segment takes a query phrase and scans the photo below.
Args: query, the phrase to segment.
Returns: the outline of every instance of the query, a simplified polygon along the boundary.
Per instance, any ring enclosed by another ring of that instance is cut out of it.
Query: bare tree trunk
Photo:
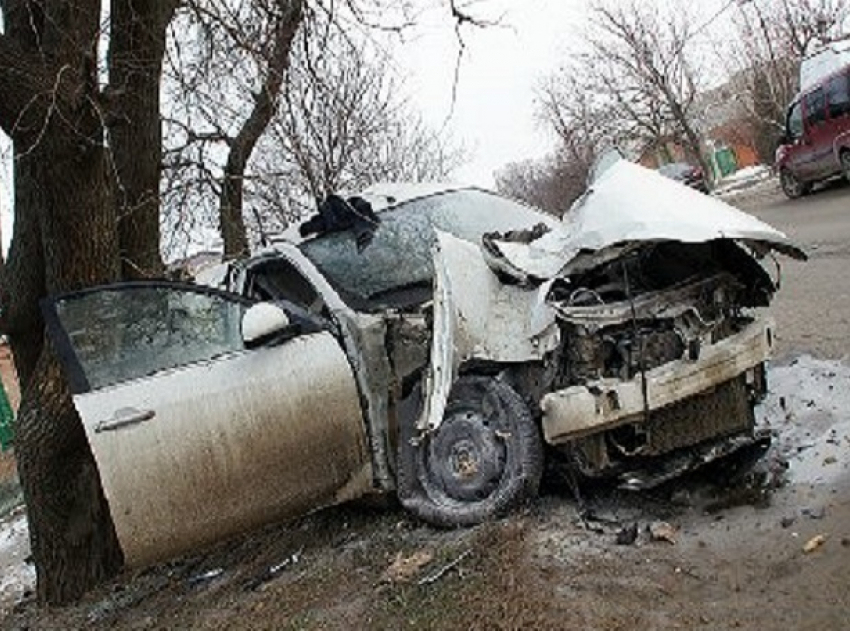
[[[714,183],[715,178],[710,161],[706,160],[699,137],[691,124],[689,119],[674,96],[668,94],[670,108],[672,113],[684,134],[687,146],[697,160],[704,175],[708,182]]]
[[[32,551],[37,570],[39,599],[44,602],[63,603],[77,598],[90,588],[119,569],[122,555],[101,490],[98,472],[51,345],[43,343],[41,325],[13,333],[11,339],[20,366],[25,361],[22,404],[17,422],[16,455],[29,516]],[[118,279],[118,264],[115,218],[104,148],[95,142],[80,144],[76,136],[52,126],[44,132],[39,145],[22,159],[29,164],[20,168],[16,187],[39,196],[38,202],[16,212],[37,215],[44,259],[44,290],[50,294]],[[31,295],[43,289],[30,285],[36,278],[14,277],[9,290],[12,295]],[[40,348],[39,358],[33,370],[29,362]]]
[[[162,158],[162,135],[160,119],[160,83],[165,44],[165,34],[179,0],[111,0],[111,35],[108,61],[110,76],[110,113],[109,136],[117,177],[116,200],[118,207],[118,223],[123,279],[133,279],[161,276],[165,268],[160,253],[160,177]]]
[[[249,254],[249,246],[243,214],[243,195],[245,170],[255,146],[273,118],[289,60],[291,45],[303,17],[303,0],[280,0],[281,12],[276,19],[273,46],[267,62],[267,75],[260,92],[255,96],[254,107],[236,137],[231,140],[224,175],[219,207],[220,229],[224,245],[225,259],[237,258]]]
[[[20,373],[23,398],[17,422],[16,455],[28,513],[32,551],[36,566],[40,601],[61,604],[77,597],[121,567],[121,553],[102,491],[96,466],[52,348],[44,343],[43,328],[38,313],[38,299],[45,295],[118,279],[119,270],[114,205],[104,146],[104,133],[97,105],[96,48],[100,17],[100,0],[26,2],[10,0],[3,5],[6,31],[0,38],[0,125],[14,140],[16,156],[16,224],[8,267],[4,268],[3,295],[9,308],[3,323],[10,336]]]

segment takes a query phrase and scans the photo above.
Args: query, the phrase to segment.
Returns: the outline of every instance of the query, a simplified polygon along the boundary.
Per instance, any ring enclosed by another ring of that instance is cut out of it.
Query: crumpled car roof
[[[552,279],[580,255],[639,242],[676,241],[687,243],[700,243],[718,239],[729,239],[744,242],[759,253],[774,249],[791,257],[804,260],[806,254],[791,242],[785,234],[753,216],[739,210],[717,198],[706,195],[663,176],[654,171],[624,160],[618,160],[606,169],[565,215],[563,222],[552,231],[529,243],[519,243],[496,239],[487,244],[490,256],[501,257],[500,268],[513,268],[521,274],[541,279]]]

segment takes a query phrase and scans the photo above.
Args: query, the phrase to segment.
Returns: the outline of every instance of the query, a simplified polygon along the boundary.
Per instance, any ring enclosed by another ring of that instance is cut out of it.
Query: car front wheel
[[[808,193],[811,189],[811,184],[802,182],[790,171],[786,169],[783,169],[780,174],[780,181],[782,189],[786,196],[791,199],[796,199]]]
[[[512,387],[498,378],[466,376],[459,379],[453,387],[442,424],[435,430],[415,439],[403,440],[400,456],[404,460],[399,469],[399,490],[403,505],[419,517],[433,524],[447,527],[473,525],[504,514],[537,494],[543,469],[543,447],[540,432],[525,403]]]

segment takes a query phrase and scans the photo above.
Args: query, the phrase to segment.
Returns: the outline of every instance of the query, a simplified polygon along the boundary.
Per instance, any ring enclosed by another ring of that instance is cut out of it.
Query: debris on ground
[[[405,556],[402,552],[398,553],[393,561],[385,571],[382,577],[382,582],[399,583],[410,581],[419,571],[433,560],[433,553],[426,550],[421,550],[415,552],[409,556]]]
[[[824,518],[826,514],[826,509],[823,507],[816,508],[804,508],[801,510],[801,514],[813,520],[820,520]]]
[[[434,583],[445,575],[450,570],[457,567],[460,563],[462,561],[472,553],[472,550],[467,550],[460,555],[455,559],[432,574],[429,575],[420,580],[418,584],[423,585]]]
[[[209,582],[221,576],[224,572],[223,568],[216,568],[193,576],[188,579],[189,586],[195,586]]]
[[[649,524],[648,529],[651,540],[657,542],[667,542],[671,544],[677,544],[676,529],[671,524],[662,521]]]
[[[808,540],[803,547],[803,551],[806,553],[810,553],[816,550],[823,545],[826,541],[826,535],[820,534]]]
[[[637,521],[629,526],[624,527],[617,533],[616,540],[616,545],[630,545],[634,544],[638,537],[639,528]]]
[[[303,547],[280,562],[272,566],[246,582],[245,589],[251,591],[256,590],[261,586],[269,582],[277,577],[282,572],[286,569],[296,564],[300,561],[303,551]]]

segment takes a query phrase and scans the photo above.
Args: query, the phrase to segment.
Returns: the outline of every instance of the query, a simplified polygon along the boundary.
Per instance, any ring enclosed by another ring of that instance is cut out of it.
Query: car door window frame
[[[275,257],[283,259],[292,266],[312,285],[331,312],[340,311],[351,313],[355,311],[349,302],[344,299],[309,259],[294,245],[287,245],[266,254],[251,261],[250,266],[245,266],[240,270],[241,280],[235,285],[234,289],[243,294],[246,290],[246,285],[251,268]]]
[[[214,296],[224,299],[247,308],[256,302],[243,296],[205,286],[169,281],[132,281],[94,287],[50,297],[40,301],[46,328],[65,371],[72,394],[81,394],[119,383],[124,383],[143,378],[150,375],[140,375],[120,380],[114,383],[96,387],[92,386],[68,332],[63,325],[57,309],[57,304],[62,301],[80,298],[87,295],[108,291],[128,291],[144,289],[166,289],[172,291]],[[192,360],[185,363],[159,369],[150,374],[156,374],[169,370],[177,369],[202,361],[206,361],[230,354],[246,352],[245,348],[201,360]]]
[[[827,107],[829,112],[830,119],[835,120],[850,114],[850,73],[844,72],[834,76],[827,81],[826,88]]]

